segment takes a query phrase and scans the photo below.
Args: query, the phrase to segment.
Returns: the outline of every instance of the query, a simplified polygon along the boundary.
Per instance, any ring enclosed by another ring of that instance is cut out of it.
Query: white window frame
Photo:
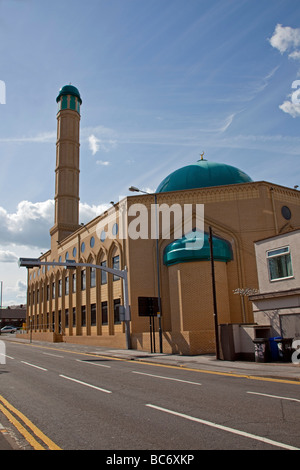
[[[266,251],[268,269],[269,277],[270,282],[274,282],[282,280],[290,279],[294,277],[293,272],[292,264],[292,260],[290,246],[282,246],[284,247],[273,248]],[[279,258],[288,255],[289,255],[290,259],[291,274],[287,276],[279,277],[272,278],[271,270],[269,260],[276,258]]]

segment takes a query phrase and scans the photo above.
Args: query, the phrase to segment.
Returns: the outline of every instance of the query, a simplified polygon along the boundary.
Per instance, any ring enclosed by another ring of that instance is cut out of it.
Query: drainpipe
[[[278,225],[277,220],[275,208],[274,197],[273,190],[275,189],[272,187],[271,186],[270,190],[272,206],[274,220],[275,230],[276,236],[279,232],[278,229]]]

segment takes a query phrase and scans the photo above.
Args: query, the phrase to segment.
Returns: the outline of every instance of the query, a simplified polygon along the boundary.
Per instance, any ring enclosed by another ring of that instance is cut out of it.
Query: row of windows
[[[65,311],[65,328],[76,327],[76,307],[73,307],[72,314],[67,308]],[[108,303],[108,301],[101,302],[101,325],[108,325]],[[120,299],[114,299],[114,324],[120,324],[121,322],[119,312]],[[97,326],[96,311],[96,304],[90,304],[90,318],[91,316],[90,325],[92,326]],[[47,316],[47,326],[50,330],[54,330],[54,311],[51,315],[48,311]],[[85,305],[81,307],[81,326],[83,327],[87,326],[86,309]],[[58,317],[59,326],[61,329],[62,322],[61,313],[60,309],[58,313],[59,319]]]
[[[96,287],[96,268],[90,268],[90,288]],[[81,290],[86,290],[86,271],[84,268],[81,272]],[[107,272],[101,269],[101,280],[100,278],[101,285],[107,284]],[[76,293],[76,273],[73,273],[71,278],[72,286],[72,293]],[[70,280],[68,275],[65,279],[65,295],[68,295],[70,287],[69,288]],[[113,257],[113,269],[119,269],[119,256]],[[58,297],[62,297],[62,279],[58,279]],[[52,281],[52,299],[55,299],[56,295],[56,283]],[[48,284],[46,288],[46,300],[48,301],[50,298],[50,285]],[[39,288],[36,292],[37,299],[36,300],[38,304],[40,300],[39,295]],[[33,290],[32,295],[32,303],[35,304],[35,293]],[[117,275],[113,275],[113,281],[117,281],[120,279]],[[101,266],[106,267],[107,263],[106,261],[101,262]],[[30,305],[31,300],[30,297],[30,292],[29,294],[28,304]]]

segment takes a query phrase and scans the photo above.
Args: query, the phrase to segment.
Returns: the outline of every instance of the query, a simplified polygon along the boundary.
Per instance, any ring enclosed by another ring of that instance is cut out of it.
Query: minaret
[[[51,248],[55,248],[56,242],[60,241],[79,228],[79,148],[80,106],[82,102],[78,89],[70,84],[62,87],[56,99],[58,104],[57,121],[56,165],[55,172],[55,209],[54,226],[50,229],[51,241]]]

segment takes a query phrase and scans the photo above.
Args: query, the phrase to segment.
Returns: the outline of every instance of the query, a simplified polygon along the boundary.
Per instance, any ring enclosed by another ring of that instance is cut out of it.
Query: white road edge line
[[[272,394],[266,394],[257,392],[247,391],[247,393],[251,394],[264,396],[272,398],[282,399],[283,400],[287,400],[291,401],[300,402],[300,399],[291,398],[287,397],[271,395]]]
[[[77,362],[80,362],[90,364],[97,366],[103,367],[106,368],[111,368],[111,366],[107,365],[92,363],[94,362],[84,360],[76,359]]]
[[[249,433],[225,426],[221,425],[208,421],[181,413],[164,408],[154,405],[150,404],[146,404],[146,406],[151,408],[183,418],[218,429],[242,436],[248,438],[263,442],[271,445],[283,448],[289,450],[300,450],[300,449],[287,444],[282,443],[266,438]]]
[[[81,384],[86,386],[109,394],[112,393],[111,391],[95,386],[73,378],[60,374],[59,375],[59,376],[68,380]]]
[[[163,376],[155,375],[152,374],[135,371],[132,371],[132,373],[149,376],[152,377],[159,378],[163,379],[176,381],[185,383],[189,384],[198,385],[202,385],[201,383],[191,382],[193,381],[188,381],[180,379],[167,377]]]
[[[20,362],[22,363],[41,370],[47,371],[47,369],[33,364],[23,361]]]

